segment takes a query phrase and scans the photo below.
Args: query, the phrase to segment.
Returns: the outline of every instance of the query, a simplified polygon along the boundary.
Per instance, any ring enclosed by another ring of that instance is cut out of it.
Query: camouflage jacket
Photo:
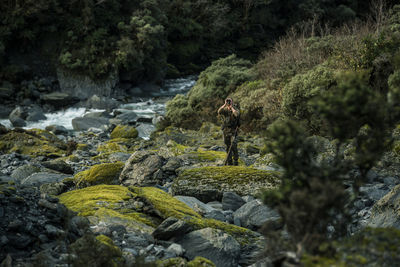
[[[233,112],[229,111],[227,108],[223,108],[220,112],[219,114],[222,122],[222,129],[225,130],[235,130],[236,128],[236,127],[240,126],[240,111],[239,109],[235,104],[234,107],[238,112],[239,113],[237,117],[234,116]]]

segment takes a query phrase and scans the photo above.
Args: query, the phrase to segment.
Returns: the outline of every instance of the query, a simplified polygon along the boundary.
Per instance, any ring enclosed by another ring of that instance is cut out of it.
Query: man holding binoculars
[[[239,126],[240,126],[240,111],[236,104],[234,105],[232,98],[227,98],[224,104],[218,110],[218,114],[222,120],[222,126],[224,142],[226,146],[227,155],[227,159],[225,161],[224,165],[233,165],[237,166],[239,157],[238,155],[237,142],[236,138]]]

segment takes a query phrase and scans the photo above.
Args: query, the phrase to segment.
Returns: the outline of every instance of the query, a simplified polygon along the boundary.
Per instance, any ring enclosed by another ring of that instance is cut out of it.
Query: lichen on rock
[[[110,184],[116,182],[122,170],[124,163],[120,162],[113,163],[106,163],[95,165],[87,170],[78,173],[74,176],[77,186],[87,186],[101,184]]]
[[[240,195],[255,195],[262,189],[272,188],[278,185],[280,181],[279,176],[279,172],[273,171],[268,171],[239,166],[225,166],[221,167],[204,167],[184,170],[174,181],[172,187],[172,191],[174,195],[186,195],[193,196],[205,202],[216,200],[221,200],[223,192],[228,191],[233,191]]]
[[[128,229],[145,231],[150,233],[155,225],[152,218],[131,208],[130,201],[136,196],[126,187],[115,185],[98,185],[94,186],[75,190],[64,193],[59,196],[60,202],[62,203],[70,209],[78,213],[79,216],[94,217],[102,221],[108,222],[117,221]]]
[[[57,158],[63,156],[66,152],[66,144],[59,139],[52,133],[44,130],[35,129],[29,130],[25,130],[20,129],[16,130],[13,130],[1,136],[0,137],[0,151],[7,154],[15,152],[18,153],[35,157],[40,156],[44,156],[52,158]]]
[[[130,126],[126,125],[117,125],[111,133],[111,139],[120,138],[133,138],[133,139],[138,137],[138,132],[135,127]]]

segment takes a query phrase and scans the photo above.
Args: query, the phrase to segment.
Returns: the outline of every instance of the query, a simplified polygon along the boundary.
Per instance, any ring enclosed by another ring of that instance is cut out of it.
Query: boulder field
[[[35,266],[39,263],[50,266],[239,266],[269,266],[272,260],[261,256],[266,244],[260,228],[267,222],[273,222],[277,227],[284,228],[278,212],[263,204],[259,197],[261,192],[279,186],[282,170],[270,155],[260,155],[263,147],[263,138],[242,136],[239,145],[240,166],[222,166],[225,155],[222,139],[218,127],[206,123],[198,132],[170,127],[161,132],[154,132],[149,140],[140,139],[134,126],[120,125],[109,131],[84,131],[77,133],[62,131],[55,133],[45,130],[5,130],[0,132],[0,161],[1,165],[0,184],[0,262],[8,266]],[[338,245],[343,252],[343,259],[335,259],[337,264],[350,257],[356,266],[366,263],[380,257],[384,250],[367,255],[361,246],[380,246],[384,248],[392,243],[384,239],[390,235],[398,236],[399,222],[398,202],[399,180],[397,151],[393,150],[387,153],[383,162],[386,166],[390,163],[391,168],[374,168],[369,175],[369,182],[361,187],[353,213],[355,220],[349,228],[350,233],[356,233],[351,239]],[[321,152],[317,157],[329,155],[329,140],[324,138]],[[326,259],[306,255],[304,263],[315,262],[326,263]],[[392,253],[383,260],[383,264],[397,257]],[[351,254],[343,250],[350,245],[356,248]],[[393,228],[367,228],[368,226]]]

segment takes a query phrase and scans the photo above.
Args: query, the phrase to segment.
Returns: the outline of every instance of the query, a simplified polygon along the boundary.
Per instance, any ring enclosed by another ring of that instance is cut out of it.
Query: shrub
[[[304,74],[299,74],[293,77],[289,83],[283,88],[282,97],[282,110],[287,117],[293,118],[299,120],[305,120],[310,127],[318,129],[320,124],[318,116],[314,114],[312,108],[308,102],[309,100],[325,91],[329,90],[335,83],[335,71],[324,65],[318,65],[318,66]]]

